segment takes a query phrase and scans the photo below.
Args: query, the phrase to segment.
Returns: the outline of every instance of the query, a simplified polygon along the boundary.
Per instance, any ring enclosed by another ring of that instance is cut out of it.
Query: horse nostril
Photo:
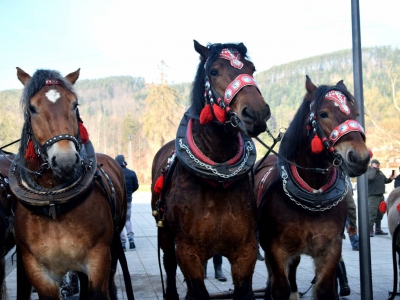
[[[80,158],[78,154],[75,154],[76,158],[76,164],[79,164]]]
[[[245,118],[252,119],[253,117],[253,115],[252,115],[247,107],[244,107],[242,110],[242,117]]]
[[[265,116],[264,120],[267,121],[270,119],[271,115],[271,113],[269,105],[266,105],[266,109]]]
[[[357,158],[353,151],[349,151],[348,154],[348,160],[351,162],[355,163],[357,162]]]
[[[57,166],[56,157],[57,156],[53,156],[51,159],[51,165],[52,167],[56,167]]]

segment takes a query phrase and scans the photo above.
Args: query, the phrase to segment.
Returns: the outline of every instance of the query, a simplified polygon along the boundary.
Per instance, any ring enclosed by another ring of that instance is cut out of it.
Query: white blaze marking
[[[51,90],[50,90],[45,94],[49,101],[53,102],[54,103],[60,98],[60,94],[54,89],[53,89]]]

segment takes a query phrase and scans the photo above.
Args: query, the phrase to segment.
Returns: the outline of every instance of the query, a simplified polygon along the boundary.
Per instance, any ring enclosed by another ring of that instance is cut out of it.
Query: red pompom
[[[83,124],[83,122],[79,122],[79,131],[82,141],[83,144],[86,144],[89,140],[89,135],[87,130]]]
[[[226,113],[224,109],[222,109],[219,105],[215,105],[213,106],[215,117],[216,115],[217,120],[221,123],[225,123],[226,121]]]
[[[311,142],[311,149],[313,153],[320,153],[324,150],[324,146],[321,140],[318,136],[319,135],[315,135]]]
[[[213,115],[212,113],[210,104],[207,104],[202,110],[200,114],[200,124],[204,125],[207,124],[213,120]]]
[[[400,211],[400,203],[399,204],[398,203],[396,207],[398,211],[399,213]]]
[[[367,149],[369,150],[370,158],[373,158],[373,154],[372,149]]]
[[[33,139],[30,139],[27,146],[26,150],[25,155],[24,157],[27,162],[32,162],[36,161],[38,156],[37,155],[35,151],[34,144],[32,140]]]
[[[165,179],[164,175],[161,175],[156,181],[156,182],[154,186],[154,191],[157,193],[161,193],[161,192],[163,188],[164,182],[164,177]]]
[[[387,207],[386,202],[384,201],[382,201],[379,206],[379,210],[382,214],[386,213]]]

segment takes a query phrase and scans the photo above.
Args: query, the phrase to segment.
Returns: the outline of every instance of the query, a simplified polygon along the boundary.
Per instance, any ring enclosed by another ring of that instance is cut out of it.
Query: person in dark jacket
[[[374,236],[374,224],[376,225],[375,230],[375,235],[387,235],[387,232],[382,231],[381,226],[381,222],[383,215],[379,210],[379,206],[382,201],[384,201],[385,184],[392,182],[394,177],[393,175],[388,178],[380,171],[380,162],[376,159],[371,160],[371,166],[369,167],[367,172],[368,186],[369,215],[370,238]]]
[[[129,245],[130,250],[136,248],[134,241],[134,235],[132,227],[131,218],[132,198],[132,194],[137,190],[139,186],[136,174],[133,170],[126,168],[127,164],[123,155],[116,155],[115,160],[122,166],[125,176],[126,185],[127,201],[127,210],[126,221],[125,226],[121,232],[120,238],[124,251],[126,251],[126,242],[128,237]],[[125,234],[126,231],[126,236]]]
[[[396,188],[400,186],[400,172],[399,174],[395,179],[394,184],[394,188]],[[400,166],[399,168],[399,173],[400,171]]]

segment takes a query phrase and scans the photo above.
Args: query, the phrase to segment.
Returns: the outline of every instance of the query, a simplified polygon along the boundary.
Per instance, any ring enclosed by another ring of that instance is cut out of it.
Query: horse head
[[[335,86],[328,86],[322,85],[317,88],[308,76],[306,78],[306,87],[307,93],[304,100],[309,108],[309,116],[303,128],[307,128],[308,133],[309,145],[311,145],[311,151],[314,156],[323,153],[334,157],[334,164],[342,168],[351,177],[360,175],[366,172],[370,158],[370,154],[365,142],[366,139],[363,127],[356,120],[358,113],[354,98],[347,89],[342,80],[338,82]]]
[[[66,180],[73,179],[80,166],[80,155],[81,139],[79,133],[79,122],[78,101],[73,86],[78,78],[80,69],[63,77],[57,71],[45,70],[37,70],[32,77],[21,69],[17,67],[17,77],[25,87],[23,92],[22,103],[25,121],[22,137],[20,151],[20,158],[25,157],[27,164],[31,163],[37,166],[38,162],[37,159],[41,158],[46,167],[52,169],[54,178]]]
[[[204,124],[215,119],[225,124],[230,122],[233,126],[237,126],[250,136],[254,137],[266,130],[266,122],[271,116],[269,107],[264,100],[253,77],[255,70],[254,64],[248,60],[246,55],[247,50],[243,43],[237,44],[214,44],[207,47],[203,46],[194,40],[194,48],[200,55],[200,62],[194,85],[192,97],[192,106],[197,114],[200,114],[200,122]]]

